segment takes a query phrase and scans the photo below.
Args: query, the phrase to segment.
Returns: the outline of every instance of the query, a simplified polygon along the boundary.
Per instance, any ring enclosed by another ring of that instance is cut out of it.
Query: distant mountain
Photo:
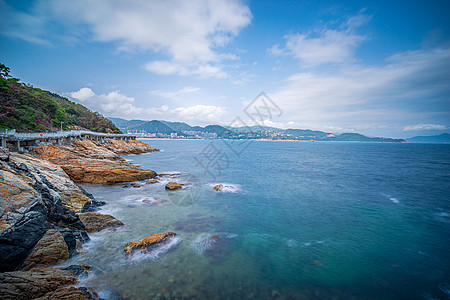
[[[405,140],[409,143],[450,143],[450,134],[448,133],[443,133],[443,134],[431,136],[418,136],[410,138],[408,138]]]
[[[28,84],[22,83],[16,78],[12,78],[9,74],[10,69],[0,62],[0,128],[15,129],[20,132],[59,131],[61,127],[65,130],[72,129],[85,129],[100,132],[109,132],[120,133],[120,130],[109,120],[105,118],[97,112],[93,112],[82,105],[71,101],[66,98],[54,93],[40,89]]]
[[[147,121],[139,120],[128,121],[120,118],[110,118],[119,128],[126,132],[128,130],[149,133],[156,133],[169,135],[175,133],[179,136],[194,136],[206,138],[214,138],[214,136],[218,138],[235,139],[270,139],[277,140],[281,139],[286,140],[343,141],[370,142],[406,142],[402,139],[396,139],[377,137],[369,137],[356,133],[351,133],[335,134],[319,131],[296,129],[282,129],[271,127],[252,126],[248,127],[234,127],[215,125],[209,125],[205,127],[193,126],[183,122],[172,122],[160,120]]]
[[[128,120],[120,118],[109,117],[108,119],[112,121],[121,131],[126,133],[129,130],[135,127],[145,123],[149,121],[139,120]]]
[[[162,122],[160,121],[154,120],[139,125],[132,128],[134,129],[131,130],[142,131],[149,133],[159,133],[163,134],[180,133],[168,126]]]
[[[334,136],[333,134],[327,133],[320,131],[305,130],[297,129],[288,129],[283,131],[286,132],[284,133],[290,134],[298,138],[307,140],[308,139],[323,139],[327,137],[328,136]]]

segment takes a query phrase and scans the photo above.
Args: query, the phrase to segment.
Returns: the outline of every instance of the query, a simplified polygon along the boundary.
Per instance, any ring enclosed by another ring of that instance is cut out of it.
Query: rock
[[[170,182],[166,184],[165,189],[168,190],[174,190],[182,188],[183,184],[178,183],[174,182]]]
[[[115,227],[124,225],[121,221],[117,219],[110,215],[103,214],[94,212],[90,212],[86,213],[78,213],[78,215],[85,227],[87,232],[97,232],[109,227]]]
[[[76,254],[75,238],[79,238],[83,242],[90,239],[84,230],[84,225],[73,211],[78,204],[70,201],[72,196],[82,199],[82,204],[91,201],[67,176],[61,168],[48,162],[34,158],[29,155],[23,155],[12,152],[8,162],[0,161],[0,194],[3,201],[0,201],[0,272],[15,270],[22,265],[27,257],[39,241],[49,229],[55,229],[61,232],[69,249],[69,254]],[[73,243],[70,241],[73,236]]]
[[[0,160],[3,161],[8,161],[9,159],[10,154],[9,150],[4,148],[0,148]]]
[[[148,184],[157,183],[158,181],[158,180],[154,178],[155,179],[152,179],[146,182],[146,184]]]
[[[78,288],[72,286],[68,287],[60,287],[53,291],[48,293],[44,296],[37,298],[33,299],[40,300],[58,300],[62,299],[67,300],[85,300],[100,299],[93,289],[83,288]]]
[[[70,271],[51,268],[46,269],[34,269],[30,271],[21,271],[0,273],[0,299],[34,299],[45,296],[47,294],[53,292],[59,288],[71,284],[75,284],[78,280],[75,274]],[[78,298],[82,300],[86,298]]]
[[[165,233],[160,233],[149,235],[148,235],[143,239],[140,241],[131,241],[125,245],[124,250],[124,252],[128,255],[137,250],[141,250],[141,253],[146,253],[152,248],[161,243],[165,242],[171,237],[177,236],[176,235],[176,233],[172,232],[163,232]]]
[[[135,188],[142,187],[143,185],[141,183],[133,182],[132,181],[131,186]]]
[[[221,184],[217,184],[219,185],[216,185],[212,188],[216,191],[221,191],[223,187],[223,185]]]
[[[57,146],[51,145],[38,147],[32,150],[35,156],[52,162],[60,166],[69,176],[74,182],[97,183],[113,183],[137,181],[153,178],[158,174],[151,170],[144,170],[132,164],[124,162],[118,155],[133,153],[142,153],[152,151],[156,151],[156,149],[142,142],[131,140],[127,142],[113,139],[109,139],[103,144],[89,140],[79,141],[75,141],[72,146]]]
[[[19,174],[20,178],[28,178],[27,182],[32,185],[36,181],[50,189],[50,193],[54,196],[58,195],[63,205],[74,211],[81,211],[85,205],[92,202],[92,199],[87,196],[84,191],[73,182],[61,167],[44,160],[38,159],[30,155],[23,155],[15,153],[12,153],[8,164],[2,169],[7,172],[11,172],[15,176]],[[10,180],[6,180],[6,182],[13,182]]]
[[[33,249],[30,255],[29,254],[21,268],[21,270],[29,270],[33,268],[40,267],[46,267],[63,262],[69,258],[69,252],[68,247],[61,233],[54,229],[49,229],[45,234],[38,242]]]
[[[66,270],[71,271],[76,274],[77,277],[81,279],[88,277],[92,269],[92,266],[85,264],[82,264],[78,265],[71,265],[67,267],[59,268],[62,270]]]
[[[148,152],[159,151],[159,150],[143,142],[136,140],[130,140],[126,141],[115,139],[108,139],[103,145],[103,146],[116,153],[120,155],[133,154],[139,154]]]

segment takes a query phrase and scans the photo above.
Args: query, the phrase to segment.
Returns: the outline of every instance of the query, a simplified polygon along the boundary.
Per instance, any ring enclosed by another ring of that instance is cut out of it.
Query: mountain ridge
[[[400,143],[406,141],[403,139],[397,139],[378,137],[368,137],[358,133],[348,133],[336,134],[320,131],[296,129],[283,129],[272,127],[262,127],[258,126],[242,127],[233,127],[217,125],[209,125],[204,127],[198,126],[192,126],[184,122],[173,122],[161,120],[143,121],[145,120],[127,120],[119,118],[110,118],[121,130],[125,132],[129,131],[135,133],[161,134],[181,136],[186,137],[195,136],[195,132],[213,134],[210,138],[247,139],[305,140],[322,141],[338,141],[383,142]],[[155,130],[154,124],[159,124],[164,125],[164,130]],[[141,124],[137,126],[132,126],[132,124]]]

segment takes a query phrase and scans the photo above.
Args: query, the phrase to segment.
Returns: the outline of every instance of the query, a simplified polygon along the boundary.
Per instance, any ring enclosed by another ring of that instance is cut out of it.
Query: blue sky
[[[450,131],[450,1],[291,1],[169,0],[165,1],[143,0],[124,1],[114,0],[60,0],[10,1],[0,0],[0,61],[10,67],[13,75],[28,83],[63,95],[107,116],[129,119],[184,121],[192,125],[229,124],[237,115],[251,125],[242,110],[263,90],[284,111],[266,124],[278,127],[322,130],[335,133],[358,132],[372,136],[405,137],[436,134]]]

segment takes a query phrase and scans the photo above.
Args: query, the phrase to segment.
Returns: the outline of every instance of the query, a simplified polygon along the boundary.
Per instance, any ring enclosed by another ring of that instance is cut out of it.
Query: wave
[[[382,195],[386,198],[393,202],[393,203],[398,204],[400,203],[399,199],[388,194],[381,193],[381,195]]]
[[[286,242],[287,246],[291,248],[299,247],[298,246],[298,242],[294,239],[288,239]]]
[[[191,242],[190,246],[193,251],[198,254],[202,254],[207,251],[211,250],[217,247],[222,243],[224,239],[230,239],[234,238],[238,236],[237,234],[227,233],[203,233],[198,236],[195,240]]]
[[[221,186],[219,190],[217,190],[217,192],[230,193],[238,193],[244,190],[242,186],[238,184],[220,183],[216,183],[214,184],[209,184],[212,190],[215,187],[220,185]]]

